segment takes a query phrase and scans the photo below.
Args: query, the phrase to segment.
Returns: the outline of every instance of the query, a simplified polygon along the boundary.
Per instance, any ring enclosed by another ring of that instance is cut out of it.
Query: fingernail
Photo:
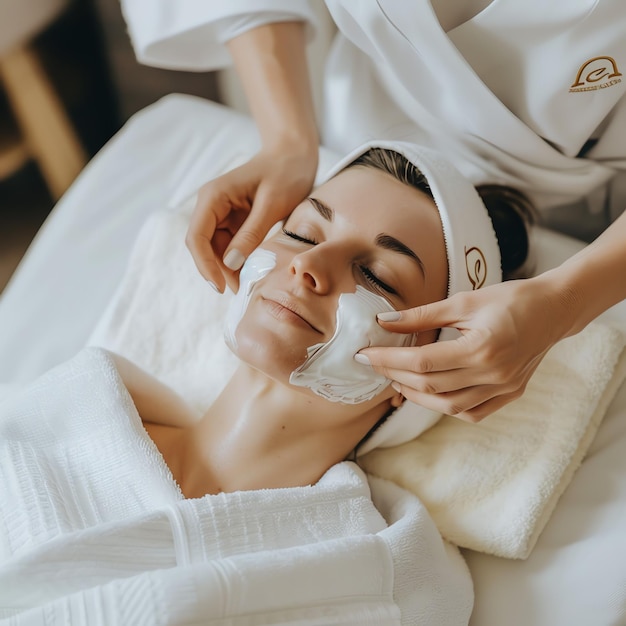
[[[401,385],[395,381],[392,381],[391,386],[396,392],[401,393]]]
[[[360,353],[356,353],[354,356],[354,360],[360,364],[370,366],[371,364],[369,358],[365,355]]]
[[[215,283],[210,280],[206,280],[207,283],[215,292],[220,293],[221,293],[219,289]]]
[[[231,270],[235,271],[239,270],[242,266],[245,260],[245,258],[241,252],[236,249],[231,249],[225,256],[223,260],[225,266]]]
[[[393,311],[391,312],[386,312],[380,313],[377,315],[377,319],[381,321],[386,321],[390,322],[393,321],[397,321],[401,318],[401,314],[399,312]]]

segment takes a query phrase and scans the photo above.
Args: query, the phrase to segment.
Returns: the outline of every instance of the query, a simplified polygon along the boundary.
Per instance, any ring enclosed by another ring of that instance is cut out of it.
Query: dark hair
[[[524,274],[524,266],[530,253],[530,228],[535,222],[536,210],[531,200],[523,193],[509,186],[494,184],[485,184],[475,187],[486,207],[495,231],[501,255],[503,276],[505,280],[518,277]],[[390,149],[371,148],[352,162],[348,167],[359,165],[376,168],[389,174],[398,180],[421,191],[432,198],[433,194],[423,173],[403,155]]]
[[[520,277],[527,273],[524,267],[530,253],[530,229],[536,222],[537,211],[535,205],[526,194],[509,186],[496,184],[483,184],[476,187],[477,191],[486,207],[493,224],[501,254],[502,268],[504,280]]]

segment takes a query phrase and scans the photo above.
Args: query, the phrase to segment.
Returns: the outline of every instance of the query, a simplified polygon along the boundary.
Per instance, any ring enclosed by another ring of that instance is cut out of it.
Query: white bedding
[[[135,116],[89,166],[53,212],[0,301],[0,383],[13,383],[30,379],[76,353],[85,344],[121,278],[133,242],[147,215],[156,209],[175,207],[218,170],[239,163],[257,146],[256,134],[250,122],[216,105],[185,96],[170,96]],[[474,612],[470,623],[474,626],[528,625],[539,626],[626,624],[626,478],[626,389],[622,386],[606,415],[587,456],[561,500],[527,561],[512,561],[469,551],[465,553],[473,578],[476,595]],[[539,269],[554,265],[580,247],[578,243],[558,235],[548,235],[540,245]],[[626,326],[626,306],[620,305],[607,314]]]

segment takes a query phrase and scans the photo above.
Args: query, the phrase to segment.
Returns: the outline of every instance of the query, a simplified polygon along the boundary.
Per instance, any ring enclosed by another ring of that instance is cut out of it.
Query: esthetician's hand
[[[366,355],[375,370],[394,381],[394,385],[407,399],[428,408],[472,422],[477,422],[522,394],[532,374],[549,348],[571,330],[571,319],[563,298],[542,277],[506,282],[471,292],[459,293],[445,300],[400,312],[398,321],[388,322],[378,320],[385,329],[396,332],[419,332],[446,326],[458,328],[461,338],[414,347],[396,348],[375,347],[362,350],[359,354]]]
[[[220,292],[224,291],[226,284],[235,292],[238,287],[238,271],[247,257],[262,241],[272,226],[285,217],[307,196],[313,185],[318,163],[318,149],[304,149],[300,146],[291,147],[282,145],[272,150],[263,149],[250,160],[239,167],[207,183],[199,190],[197,202],[192,215],[185,242],[201,275]]]

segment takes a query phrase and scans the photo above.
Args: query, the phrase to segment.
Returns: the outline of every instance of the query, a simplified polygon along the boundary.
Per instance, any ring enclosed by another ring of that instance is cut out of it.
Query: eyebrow
[[[335,213],[333,209],[319,199],[312,197],[308,197],[307,199],[322,217],[327,221],[332,222],[334,218]]]
[[[396,238],[384,233],[380,233],[375,240],[376,245],[384,249],[396,252],[406,256],[415,261],[424,277],[426,274],[424,264],[418,255],[411,249]],[[330,222],[334,220],[335,211],[324,202],[314,197],[308,197],[309,202],[324,219]]]
[[[376,245],[388,250],[397,252],[406,256],[415,261],[421,272],[424,278],[426,274],[424,264],[418,255],[412,250],[393,236],[382,233],[377,236],[375,241]]]

